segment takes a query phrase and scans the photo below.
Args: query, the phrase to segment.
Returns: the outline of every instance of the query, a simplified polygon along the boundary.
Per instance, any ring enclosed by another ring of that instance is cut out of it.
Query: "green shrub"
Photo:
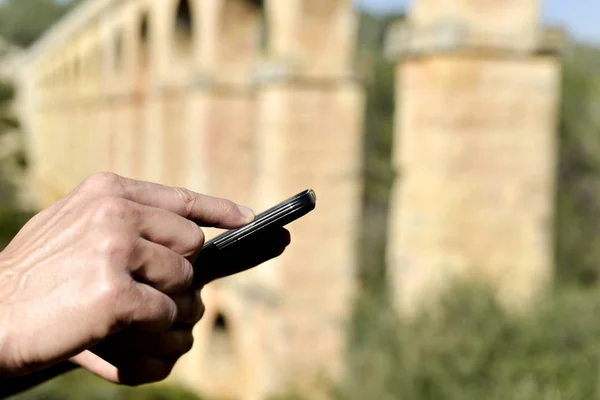
[[[565,57],[562,84],[563,93],[560,114],[559,147],[559,164],[556,225],[556,247],[558,282],[591,285],[596,284],[600,276],[600,50],[582,46],[577,46]]]
[[[411,322],[397,320],[391,308],[381,299],[361,300],[357,322],[361,333],[350,351],[349,360],[352,367],[352,379],[336,391],[336,397],[341,400],[378,399],[447,400],[488,399],[508,400],[523,399],[600,399],[600,389],[598,381],[600,354],[600,291],[561,292],[535,312],[525,317],[512,316],[503,311],[489,294],[481,290],[463,289],[448,295],[438,312],[428,312]]]
[[[34,215],[33,213],[18,211],[8,207],[3,207],[0,203],[0,252],[7,245],[29,219]]]
[[[108,383],[83,370],[77,370],[50,381],[22,394],[13,397],[14,400],[77,400],[81,399],[92,400],[200,400],[200,398],[180,387],[161,385],[149,385],[135,388],[120,386]]]

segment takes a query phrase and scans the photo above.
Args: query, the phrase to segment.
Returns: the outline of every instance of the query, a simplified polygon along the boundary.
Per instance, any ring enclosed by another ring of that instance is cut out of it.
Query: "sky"
[[[600,43],[600,0],[542,0],[544,21],[548,24],[561,26],[571,35],[580,40],[591,42]],[[403,10],[412,1],[406,0],[356,0],[356,2],[361,8],[381,12],[391,10]]]

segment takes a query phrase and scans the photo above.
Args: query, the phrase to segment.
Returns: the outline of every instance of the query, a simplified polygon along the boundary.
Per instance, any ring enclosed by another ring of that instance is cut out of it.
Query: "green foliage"
[[[600,293],[596,291],[562,292],[534,313],[525,317],[512,316],[504,312],[487,292],[479,289],[460,288],[448,295],[441,310],[431,311],[411,321],[398,321],[390,307],[380,301],[367,301],[362,303],[362,319],[360,325],[363,343],[359,352],[353,350],[350,359],[353,369],[353,378],[337,391],[337,398],[342,400],[376,399],[380,400],[405,399],[417,400],[442,399],[448,400],[487,399],[507,400],[522,399],[600,399],[600,388],[597,383],[600,370],[600,324],[596,321],[600,309]]]
[[[360,254],[360,266],[359,280],[366,291],[379,292],[385,284],[386,275],[385,260],[389,197],[394,175],[391,165],[392,147],[394,128],[395,94],[394,78],[395,74],[395,63],[383,56],[383,45],[385,33],[392,22],[403,17],[399,16],[379,17],[363,14],[360,19],[358,63],[365,78],[367,102],[366,107],[363,162],[364,170],[363,210],[361,223]]]
[[[6,0],[0,4],[0,34],[16,45],[24,47],[30,46],[34,42],[51,26],[71,8],[77,1],[60,2],[52,0]]]
[[[381,56],[382,33],[391,20],[362,16],[360,35],[360,64],[366,72],[368,96],[365,143],[365,188],[361,246],[361,275],[364,291],[355,308],[348,359],[352,379],[335,389],[332,397],[341,400],[386,399],[600,399],[600,389],[597,383],[600,370],[600,327],[595,318],[599,311],[600,289],[583,289],[580,285],[595,286],[600,275],[600,50],[577,45],[566,57],[562,82],[563,94],[560,111],[559,154],[556,229],[557,286],[562,289],[539,310],[525,318],[507,315],[485,291],[462,289],[448,296],[441,313],[427,313],[412,323],[398,320],[386,296],[385,255],[389,190],[394,174],[390,167],[394,117],[394,66]]]
[[[19,395],[12,398],[16,400],[77,400],[81,399],[94,400],[199,400],[201,399],[192,393],[182,388],[163,385],[150,385],[134,388],[115,385],[105,382],[89,373],[82,370],[78,370],[65,375],[48,382],[34,389]]]
[[[559,145],[560,149],[557,200],[556,233],[556,251],[558,280],[560,284],[571,283],[589,285],[597,283],[600,272],[600,50],[582,46],[578,46],[565,58],[563,80],[563,94],[561,107]]]
[[[7,82],[1,81],[0,82],[0,105],[12,101],[15,95],[15,89],[13,85]]]
[[[1,206],[0,204],[0,251],[6,247],[6,246],[25,224],[28,220],[32,218],[34,214],[29,212],[17,211],[11,207]],[[0,182],[0,190],[2,190],[2,185]]]
[[[0,80],[0,135],[7,132],[19,127],[20,125],[18,121],[14,115],[9,111],[9,106],[13,99],[15,95],[15,89],[13,84]]]

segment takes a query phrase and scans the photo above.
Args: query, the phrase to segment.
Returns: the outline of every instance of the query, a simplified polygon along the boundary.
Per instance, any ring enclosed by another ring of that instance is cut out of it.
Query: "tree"
[[[80,0],[58,2],[53,0],[5,0],[0,6],[0,35],[4,37],[11,42],[22,47],[28,47],[33,43],[49,28],[68,11],[77,4],[81,2]]]
[[[559,283],[573,283],[587,285],[596,284],[600,278],[600,50],[586,46],[575,46],[565,58],[563,80],[563,94],[561,108],[559,140],[559,169],[557,199],[556,238],[557,271]]]

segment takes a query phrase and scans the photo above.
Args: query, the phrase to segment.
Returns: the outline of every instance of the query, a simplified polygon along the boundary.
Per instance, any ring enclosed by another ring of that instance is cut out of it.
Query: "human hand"
[[[201,316],[202,306],[196,289],[189,290],[194,278],[192,263],[204,243],[204,236],[197,224],[229,229],[239,227],[253,220],[253,213],[226,200],[204,196],[182,189],[125,179],[112,174],[102,173],[88,178],[72,193],[32,219],[0,255],[0,374],[4,376],[20,376],[71,358],[100,375],[108,373],[106,377],[117,382],[129,384],[122,376],[131,376],[130,369],[140,367],[140,362],[126,362],[109,370],[96,368],[100,357],[86,349],[109,347],[113,340],[125,345],[133,331],[148,337],[148,347],[154,346],[153,338],[178,337],[166,342],[182,342],[181,350],[189,347],[190,326]],[[188,325],[183,334],[170,333],[183,326]],[[143,365],[153,364],[142,357]]]
[[[192,331],[194,326],[201,318],[204,312],[204,305],[200,296],[200,291],[204,285],[218,279],[250,269],[282,254],[290,242],[290,233],[283,228],[277,228],[256,236],[216,258],[209,254],[201,253],[194,263],[195,273],[195,282],[185,293],[174,298],[179,310],[178,320],[168,331],[159,333],[146,332],[135,328],[126,329],[110,336],[99,344],[71,359],[75,363],[112,382],[133,386],[163,380],[169,375],[178,359],[191,349],[194,341]]]

